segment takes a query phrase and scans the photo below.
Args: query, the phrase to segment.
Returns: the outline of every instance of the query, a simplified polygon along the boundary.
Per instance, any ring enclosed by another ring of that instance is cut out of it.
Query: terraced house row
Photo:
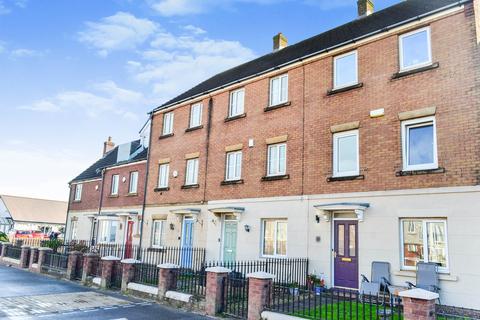
[[[324,277],[328,286],[359,288],[359,274],[370,274],[372,260],[390,262],[393,283],[399,284],[414,280],[416,264],[421,261],[438,263],[442,303],[480,309],[480,275],[476,267],[480,262],[480,253],[472,248],[480,246],[480,73],[479,62],[480,8],[477,0],[408,0],[373,14],[372,1],[360,0],[358,19],[290,46],[282,34],[275,35],[273,52],[214,76],[153,110],[150,115],[150,143],[136,142],[115,148],[72,182],[67,238],[139,244],[143,247],[182,246],[206,247],[207,260],[262,259],[268,257],[308,257],[310,272]]]

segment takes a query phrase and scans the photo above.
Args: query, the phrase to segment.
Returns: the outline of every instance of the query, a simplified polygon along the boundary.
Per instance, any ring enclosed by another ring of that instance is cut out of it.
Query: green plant
[[[290,288],[299,288],[299,286],[298,282],[293,282],[288,285]]]
[[[9,241],[8,237],[5,233],[1,232],[0,233],[0,242],[7,242]]]
[[[50,248],[54,251],[52,252],[57,252],[58,248],[62,245],[63,245],[63,241],[58,239],[53,239],[55,240],[48,240],[43,242],[42,245],[42,246]]]

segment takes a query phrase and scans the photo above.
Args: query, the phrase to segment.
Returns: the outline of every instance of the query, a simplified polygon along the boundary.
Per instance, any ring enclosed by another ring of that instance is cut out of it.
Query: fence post
[[[44,263],[46,254],[51,252],[54,251],[50,248],[45,247],[41,247],[40,249],[39,247],[38,263],[37,272],[41,273],[42,271],[42,266]]]
[[[22,245],[21,247],[20,264],[20,268],[27,268],[29,265],[29,253],[30,247],[27,245]]]
[[[101,282],[100,287],[104,289],[112,287],[111,286],[112,278],[114,263],[118,263],[121,259],[117,257],[113,256],[106,256],[108,257],[103,257],[101,258],[102,262],[102,267]]]
[[[85,284],[87,281],[89,276],[92,274],[93,270],[97,268],[99,263],[100,256],[98,254],[94,253],[88,253],[84,255],[82,279],[82,283]]]
[[[261,319],[261,314],[264,310],[270,303],[273,281],[275,275],[269,273],[263,272],[255,272],[247,275],[248,281],[248,320],[256,320]]]
[[[214,316],[218,313],[222,311],[223,302],[225,286],[224,287],[224,282],[232,270],[227,268],[221,267],[210,267],[205,269],[206,273],[206,297],[205,310],[207,315]]]
[[[123,259],[125,260],[121,260],[122,266],[122,275],[121,290],[122,292],[126,292],[128,288],[128,283],[132,282],[134,278],[135,274],[135,264],[140,263],[140,261],[139,260],[131,259]]]
[[[78,251],[72,251],[68,253],[68,261],[67,265],[66,278],[69,280],[74,280],[76,275],[77,262],[80,255],[82,255],[82,253]]]
[[[29,271],[33,272],[37,272],[38,263],[38,259],[39,251],[37,247],[32,247],[30,251],[29,270]]]
[[[3,242],[1,245],[2,245],[1,255],[0,257],[3,258],[6,256],[7,247],[13,245],[10,243]]]
[[[167,291],[175,290],[177,282],[177,272],[174,271],[181,268],[177,265],[169,263],[165,263],[158,265],[159,271],[158,297],[159,300],[163,300]]]
[[[436,320],[435,301],[439,298],[439,294],[422,289],[418,288],[414,289],[408,290],[400,292],[399,295],[402,298],[404,314],[404,320]]]

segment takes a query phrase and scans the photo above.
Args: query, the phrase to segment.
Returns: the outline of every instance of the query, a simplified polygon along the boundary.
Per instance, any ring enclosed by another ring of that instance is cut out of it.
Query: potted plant
[[[325,279],[324,281],[323,277],[319,277],[321,278],[317,278],[315,283],[314,284],[314,291],[316,295],[320,295],[325,289]]]
[[[299,294],[299,284],[296,282],[294,282],[289,284],[289,292],[291,295],[298,296]]]
[[[316,282],[317,282],[318,279],[316,275],[314,274],[309,274],[307,277],[307,287],[309,290],[313,290]]]

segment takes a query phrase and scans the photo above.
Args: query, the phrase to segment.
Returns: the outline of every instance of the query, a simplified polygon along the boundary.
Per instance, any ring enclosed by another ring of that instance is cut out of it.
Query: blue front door
[[[193,237],[193,232],[194,220],[191,218],[184,218],[182,229],[182,236],[181,245],[182,249],[181,262],[181,266],[185,268],[191,268],[192,264]]]

